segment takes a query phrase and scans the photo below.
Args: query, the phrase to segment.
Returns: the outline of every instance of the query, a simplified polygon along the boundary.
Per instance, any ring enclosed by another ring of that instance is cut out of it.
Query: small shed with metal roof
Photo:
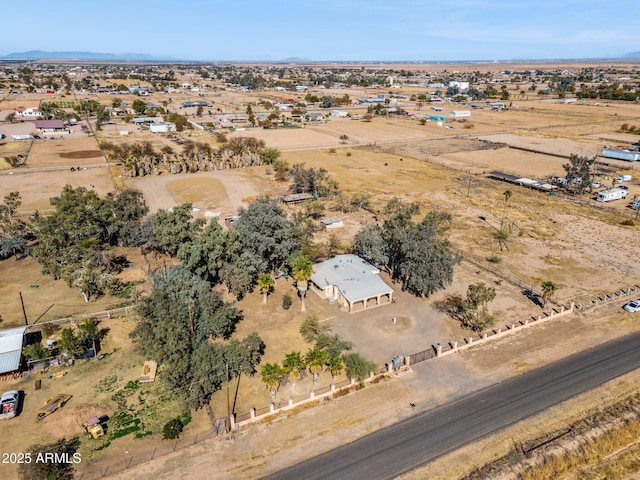
[[[16,371],[20,368],[21,357],[25,331],[27,326],[13,328],[0,331],[0,374],[2,374]]]

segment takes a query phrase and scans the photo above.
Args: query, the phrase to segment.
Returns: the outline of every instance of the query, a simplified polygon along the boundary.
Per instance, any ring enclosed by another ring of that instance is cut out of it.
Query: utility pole
[[[29,326],[23,299],[22,294],[23,293],[19,292],[20,299],[23,313],[25,322],[25,325]]]
[[[230,414],[231,416],[230,408],[229,385],[230,381],[229,376],[229,370],[228,363],[225,363],[226,381],[226,386],[227,408],[227,412],[226,429],[228,433],[231,429]]]

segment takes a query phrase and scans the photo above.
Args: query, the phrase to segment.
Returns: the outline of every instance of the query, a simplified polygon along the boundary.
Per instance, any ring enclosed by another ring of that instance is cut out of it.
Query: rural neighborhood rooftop
[[[353,310],[354,305],[359,302],[363,302],[363,308],[367,308],[368,300],[375,299],[377,305],[381,304],[381,300],[385,297],[391,302],[393,291],[379,276],[379,270],[356,255],[348,254],[337,256],[327,261],[313,265],[314,272],[310,280],[317,288],[323,292],[326,298],[342,301],[348,307],[349,311]]]
[[[27,327],[25,326],[0,331],[0,374],[11,372],[18,370],[20,364],[24,333]]]

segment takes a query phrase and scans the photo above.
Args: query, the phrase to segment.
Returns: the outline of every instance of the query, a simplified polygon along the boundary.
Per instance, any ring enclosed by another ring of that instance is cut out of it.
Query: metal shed
[[[24,340],[24,334],[27,327],[25,326],[0,331],[0,374],[11,372],[18,370],[20,366],[22,351]]]

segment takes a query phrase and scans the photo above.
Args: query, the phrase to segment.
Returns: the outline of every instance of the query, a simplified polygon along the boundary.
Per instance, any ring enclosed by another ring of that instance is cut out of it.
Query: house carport
[[[339,255],[327,261],[314,265],[311,280],[312,284],[321,294],[331,302],[336,302],[347,307],[350,313],[362,305],[362,309],[368,308],[392,302],[393,294],[393,289],[386,284],[379,276],[379,270],[372,266],[356,255]]]

